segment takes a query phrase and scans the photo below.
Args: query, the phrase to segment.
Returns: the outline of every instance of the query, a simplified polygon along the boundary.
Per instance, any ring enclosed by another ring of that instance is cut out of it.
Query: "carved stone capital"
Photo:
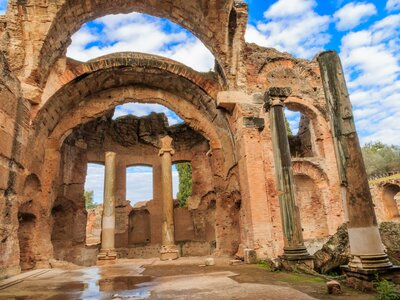
[[[287,87],[272,87],[268,89],[269,90],[265,93],[264,100],[264,107],[266,111],[268,111],[274,106],[284,106],[284,102],[290,95],[292,91],[291,88]]]
[[[172,143],[173,139],[169,136],[167,135],[160,139],[160,144],[161,148],[159,151],[159,156],[162,156],[165,152],[169,152],[172,155],[174,155],[175,151],[172,147]]]

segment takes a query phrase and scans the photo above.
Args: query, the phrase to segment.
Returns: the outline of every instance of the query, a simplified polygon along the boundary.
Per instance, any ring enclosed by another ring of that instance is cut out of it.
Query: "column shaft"
[[[174,245],[174,230],[173,207],[173,203],[172,180],[172,173],[171,152],[165,152],[161,157],[162,179],[163,195],[162,204],[163,212],[162,235],[162,245]]]
[[[104,198],[103,207],[102,222],[101,245],[101,249],[98,258],[101,259],[116,259],[115,246],[115,215],[116,181],[116,153],[110,152],[106,152],[105,157],[105,169],[104,192]]]
[[[355,127],[351,105],[342,67],[339,56],[333,51],[320,53],[318,60],[320,67],[323,84],[335,145],[336,154],[340,178],[342,186],[342,194],[347,223],[351,254],[352,258],[349,267],[361,269],[392,268],[392,266],[384,250],[378,228],[373,204],[362,154],[361,149]]]
[[[309,259],[310,256],[304,245],[301,225],[300,214],[295,200],[294,183],[290,151],[285,122],[285,118],[283,108],[283,100],[287,98],[290,93],[290,89],[286,88],[271,88],[268,93],[267,98],[267,107],[270,113],[270,120],[276,176],[277,180],[279,197],[280,209],[282,221],[284,237],[284,256],[289,260]]]
[[[160,140],[162,145],[159,154],[161,158],[161,166],[162,201],[163,214],[162,231],[162,246],[160,252],[160,256],[162,260],[166,260],[177,259],[179,255],[174,239],[174,213],[173,202],[172,179],[172,160],[171,156],[173,155],[174,151],[172,148],[172,140],[169,136],[165,136]]]

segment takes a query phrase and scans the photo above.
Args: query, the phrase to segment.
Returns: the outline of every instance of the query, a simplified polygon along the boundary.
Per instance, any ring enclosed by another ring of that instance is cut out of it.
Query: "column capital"
[[[264,96],[264,107],[266,111],[268,111],[274,106],[284,106],[284,101],[289,97],[292,92],[291,88],[289,87],[270,87]]]
[[[116,153],[111,151],[106,151],[105,153],[105,157],[115,157],[116,155]]]
[[[172,147],[172,143],[173,139],[169,136],[167,135],[160,139],[160,147],[161,145],[159,152],[159,156],[163,155],[165,152],[169,152],[172,156],[175,152],[175,151]]]

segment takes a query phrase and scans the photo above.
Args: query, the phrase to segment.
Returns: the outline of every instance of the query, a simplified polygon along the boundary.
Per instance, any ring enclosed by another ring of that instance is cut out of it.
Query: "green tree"
[[[289,121],[288,120],[285,114],[285,122],[287,134],[289,136],[293,136],[292,130],[291,130]]]
[[[94,201],[94,192],[92,191],[85,191],[84,194],[85,201],[85,205],[86,209],[92,209],[96,207],[97,206],[95,202]]]
[[[392,145],[386,145],[380,142],[376,142],[372,143],[368,143],[362,147],[363,156],[365,163],[368,176],[374,176],[382,173],[389,172],[400,171],[400,147]]]
[[[180,208],[181,207],[186,207],[186,202],[189,196],[191,196],[192,192],[192,170],[190,162],[183,162],[185,163],[180,163],[176,164],[177,169],[179,174],[179,190],[177,196]]]

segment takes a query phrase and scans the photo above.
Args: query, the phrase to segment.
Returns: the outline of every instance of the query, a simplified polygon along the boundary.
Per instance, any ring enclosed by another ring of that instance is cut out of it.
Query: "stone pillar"
[[[362,273],[374,273],[378,270],[394,269],[384,250],[378,228],[367,176],[360,146],[354,123],[352,109],[340,59],[336,52],[328,51],[320,54],[318,58],[329,116],[335,144],[335,148],[342,190],[342,196],[349,237],[351,260],[348,266],[349,272]]]
[[[116,259],[115,242],[115,209],[116,187],[116,153],[112,152],[105,152],[105,169],[104,192],[103,212],[102,217],[101,247],[98,257],[99,260],[111,260]]]
[[[304,245],[300,217],[300,213],[295,201],[294,184],[290,150],[285,122],[283,103],[285,99],[289,96],[291,92],[290,88],[270,88],[266,96],[266,108],[270,114],[270,123],[276,176],[278,188],[280,208],[284,237],[284,253],[283,258],[288,261],[310,260],[310,263],[312,263],[310,256]]]
[[[161,166],[162,204],[163,218],[162,227],[162,245],[160,251],[160,256],[161,260],[169,260],[176,259],[180,256],[174,240],[174,215],[173,202],[172,179],[172,161],[171,157],[174,153],[172,146],[172,137],[166,136],[160,139],[161,144],[161,148],[158,155],[161,157]]]

